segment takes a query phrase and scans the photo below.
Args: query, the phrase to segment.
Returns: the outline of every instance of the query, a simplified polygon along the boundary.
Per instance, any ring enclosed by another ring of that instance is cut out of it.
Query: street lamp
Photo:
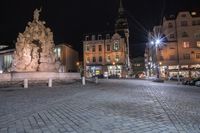
[[[152,40],[150,43],[153,45],[155,45],[156,51],[155,50],[156,59],[155,57],[156,66],[156,70],[157,78],[160,78],[159,67],[159,65],[157,57],[157,50],[159,45],[161,44],[162,40],[158,38],[159,39]]]

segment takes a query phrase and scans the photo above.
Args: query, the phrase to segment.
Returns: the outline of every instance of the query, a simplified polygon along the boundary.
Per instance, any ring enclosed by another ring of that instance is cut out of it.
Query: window
[[[188,22],[186,21],[181,21],[181,26],[184,26],[182,27],[187,26],[188,26]]]
[[[119,50],[119,41],[115,41],[114,43],[113,50]]]
[[[181,17],[186,17],[186,14],[181,14]]]
[[[98,40],[102,40],[102,35],[98,35]]]
[[[170,60],[176,60],[176,56],[174,55],[170,55],[169,59],[170,57]]]
[[[182,32],[182,37],[188,37],[188,36],[187,32]]]
[[[109,54],[107,57],[107,62],[110,62],[111,61],[110,56]]]
[[[85,41],[88,41],[89,40],[89,36],[85,36]]]
[[[188,53],[184,54],[183,55],[183,59],[190,59],[190,54]]]
[[[95,49],[95,45],[93,45],[92,48],[92,52],[93,52],[97,51]]]
[[[170,34],[170,38],[175,38],[174,34]]]
[[[56,58],[60,59],[61,57],[61,48],[56,48],[55,47],[54,52],[56,56]]]
[[[92,35],[92,39],[94,42],[95,38],[95,35]]]
[[[183,42],[183,48],[189,48],[190,46],[189,42]]]
[[[168,23],[168,28],[173,28],[173,24],[172,23]]]
[[[99,56],[99,62],[102,62],[102,56]]]
[[[200,53],[196,53],[196,58],[199,59],[200,59]]]
[[[200,33],[195,33],[194,36],[194,38],[199,39],[200,39]]]
[[[86,51],[90,51],[89,46],[87,43],[86,47]]]
[[[90,61],[90,57],[87,57],[86,59],[86,63],[89,63]]]
[[[10,67],[12,63],[12,55],[4,55],[3,60],[3,67],[6,69]]]
[[[200,49],[200,41],[197,41],[197,47],[199,47]]]
[[[110,45],[107,45],[107,51],[110,51]]]
[[[110,39],[110,34],[106,34],[106,39]]]
[[[99,51],[102,51],[102,45],[99,45]]]
[[[94,56],[93,58],[93,63],[97,62],[96,61],[96,58]]]
[[[119,55],[118,56],[117,54],[115,59],[117,63],[119,60]]]

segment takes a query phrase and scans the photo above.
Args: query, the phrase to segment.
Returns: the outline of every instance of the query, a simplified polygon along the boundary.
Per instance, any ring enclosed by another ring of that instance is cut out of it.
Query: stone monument
[[[53,34],[50,29],[50,28],[45,27],[45,23],[44,21],[40,21],[39,18],[41,10],[36,9],[33,16],[33,20],[32,22],[28,22],[28,25],[23,33],[19,33],[16,44],[16,51],[14,52],[12,65],[10,71],[15,72],[57,72],[59,71],[60,63],[56,61],[54,50],[55,45],[53,39]]]

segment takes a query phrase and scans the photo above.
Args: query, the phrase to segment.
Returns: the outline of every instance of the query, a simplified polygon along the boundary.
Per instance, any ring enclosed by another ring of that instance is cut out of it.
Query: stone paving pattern
[[[99,80],[101,81],[97,84],[90,82],[86,86],[82,86],[79,81],[69,82],[64,82],[54,83],[54,88],[49,88],[44,84],[31,84],[28,89],[23,89],[20,85],[20,83],[7,85],[3,84],[0,84],[0,133],[146,133],[200,133],[200,88],[164,83],[154,83],[149,81],[139,80]]]

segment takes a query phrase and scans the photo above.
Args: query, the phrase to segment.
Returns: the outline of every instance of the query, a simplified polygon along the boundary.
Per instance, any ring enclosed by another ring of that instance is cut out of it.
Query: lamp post
[[[161,40],[159,39],[155,39],[157,40],[152,40],[151,43],[153,45],[155,45],[155,50],[156,48],[155,55],[156,57],[155,58],[156,72],[157,77],[159,80],[160,76],[159,63],[158,62],[157,55],[158,51],[157,53],[158,45],[162,44],[161,43]]]

